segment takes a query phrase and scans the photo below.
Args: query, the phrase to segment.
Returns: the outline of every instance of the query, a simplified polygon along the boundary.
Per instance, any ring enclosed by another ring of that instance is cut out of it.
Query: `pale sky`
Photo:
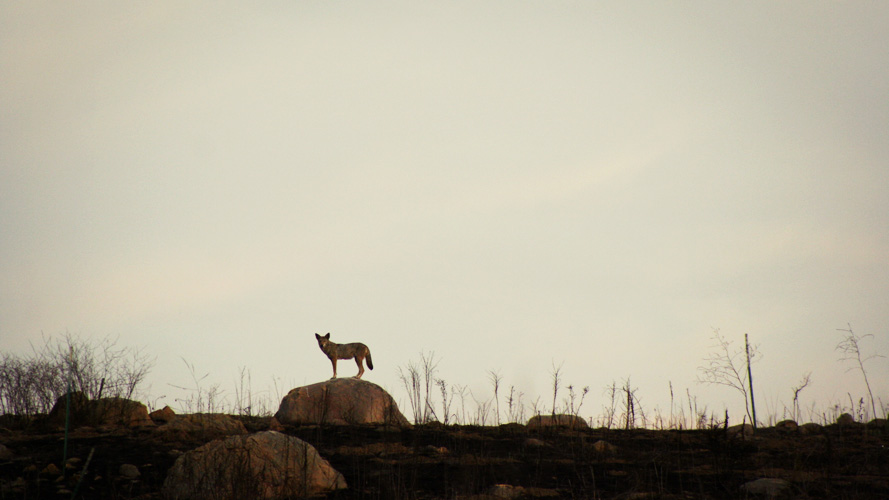
[[[312,334],[331,332],[334,342],[364,341],[371,349],[376,369],[364,377],[390,390],[408,413],[397,369],[434,350],[441,379],[472,388],[478,400],[491,397],[488,371],[496,370],[530,400],[552,401],[551,367],[561,364],[564,383],[591,387],[582,415],[600,415],[607,385],[630,377],[645,410],[669,413],[669,385],[719,414],[726,407],[740,419],[737,392],[695,383],[715,327],[740,347],[747,332],[764,356],[754,368],[759,414],[780,413],[804,373],[813,375],[800,400],[821,409],[867,395],[861,378],[834,349],[848,323],[862,336],[865,354],[889,354],[889,2],[784,1],[780,2],[405,1],[401,2],[270,2],[243,6],[214,2],[0,2],[0,351],[25,354],[43,335],[119,336],[119,344],[142,348],[157,360],[144,396],[153,406],[176,405],[177,386],[193,384],[184,360],[230,395],[242,367],[249,370],[257,394],[277,383],[289,388],[326,379],[332,373]],[[878,357],[867,364],[874,394],[889,406],[889,360]],[[354,363],[341,361],[340,375],[353,375]]]

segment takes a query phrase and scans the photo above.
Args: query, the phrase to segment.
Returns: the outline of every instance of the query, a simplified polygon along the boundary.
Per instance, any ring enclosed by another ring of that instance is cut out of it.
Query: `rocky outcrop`
[[[851,414],[847,413],[843,413],[837,418],[836,423],[841,426],[846,426],[855,424],[854,418]]]
[[[214,498],[219,499],[257,499],[302,498],[321,494],[347,487],[344,477],[318,454],[315,448],[300,439],[273,431],[266,431],[250,435],[230,437],[213,441],[180,456],[170,470],[163,486],[163,497],[176,500]]]
[[[162,409],[153,411],[149,414],[149,418],[158,425],[162,425],[171,421],[176,418],[176,413],[168,406],[166,406]]]
[[[158,427],[155,431],[162,439],[171,440],[185,440],[193,438],[211,439],[234,435],[240,435],[247,434],[247,430],[242,422],[228,415],[222,414],[211,414],[200,413],[194,414],[178,415],[166,424]]]
[[[802,424],[799,428],[800,433],[804,435],[819,434],[823,432],[823,426],[819,424],[810,422]]]
[[[789,419],[778,422],[775,425],[775,429],[780,431],[787,432],[795,432],[800,428],[796,421]]]
[[[409,422],[400,412],[393,398],[385,390],[373,383],[353,378],[339,378],[293,389],[283,399],[274,419],[284,425],[325,424],[332,425],[378,424],[401,426],[410,426]]]
[[[752,424],[745,423],[727,427],[727,435],[732,438],[739,438],[745,440],[749,440],[753,438],[754,432],[754,428]]]
[[[564,414],[558,414],[554,415],[537,415],[530,418],[527,425],[529,428],[540,427],[551,427],[555,426],[562,427],[566,427],[576,429],[587,429],[588,425],[584,419],[576,415]]]
[[[124,426],[131,427],[153,425],[148,415],[147,407],[139,402],[122,398],[102,398],[91,401],[83,392],[73,392],[68,396],[62,396],[58,398],[47,417],[47,421],[52,425],[59,426],[64,426],[66,421],[66,410],[70,407],[70,412],[68,416],[68,423],[73,428],[84,426]]]

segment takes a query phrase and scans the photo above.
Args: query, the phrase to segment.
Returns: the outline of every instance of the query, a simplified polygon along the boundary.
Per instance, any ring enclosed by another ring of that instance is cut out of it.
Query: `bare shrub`
[[[558,393],[561,382],[561,375],[562,363],[557,367],[553,361],[552,368],[551,376],[553,387],[553,402],[551,408],[551,413],[553,417],[558,413],[557,408],[557,401]]]
[[[91,399],[106,397],[117,397],[130,399],[153,367],[154,361],[137,348],[119,347],[117,338],[83,339],[79,335],[67,333],[59,337],[44,337],[42,346],[37,347],[32,344],[32,353],[28,356],[20,356],[4,352],[0,361],[0,413],[24,414],[47,413],[57,399],[69,390],[82,392]]]
[[[419,367],[411,360],[405,367],[406,373],[400,366],[398,369],[400,379],[408,395],[408,400],[412,411],[414,424],[420,424],[422,419],[421,412],[421,387]]]
[[[202,382],[209,376],[209,372],[201,376],[198,376],[194,365],[183,358],[181,358],[188,368],[194,384],[192,388],[169,384],[175,388],[190,392],[187,397],[180,398],[176,398],[175,401],[180,404],[180,410],[186,413],[198,413],[202,412],[213,413],[217,412],[222,408],[224,395],[218,384],[213,384],[209,388],[202,386]]]
[[[578,417],[585,398],[589,391],[589,387],[585,386],[581,391],[581,393],[578,397],[573,385],[568,385],[567,388],[569,392],[569,396],[564,402],[567,413],[573,415],[574,417]]]
[[[616,397],[618,392],[616,384],[616,381],[613,380],[611,385],[605,388],[605,392],[608,397],[609,402],[610,402],[608,406],[603,406],[604,413],[602,419],[601,426],[611,430],[614,423],[616,412]]]
[[[799,394],[810,384],[811,376],[811,372],[804,374],[804,376],[798,385],[792,389],[793,393],[792,408],[790,418],[797,422],[801,419],[801,414],[799,402]]]
[[[515,387],[511,385],[507,400],[508,408],[508,421],[513,423],[524,422],[525,418],[525,406],[523,401],[524,393],[516,391]]]
[[[853,331],[849,323],[847,329],[837,329],[845,333],[842,339],[838,344],[835,349],[843,353],[839,361],[852,361],[857,365],[848,370],[858,369],[861,372],[867,391],[872,414],[875,418],[880,416],[876,410],[876,405],[870,385],[864,363],[872,359],[885,356],[875,354],[870,356],[862,357],[860,346],[861,341],[869,337],[874,337],[870,334],[862,336],[856,335]]]
[[[632,388],[629,376],[625,381],[623,386],[620,390],[622,393],[622,399],[623,411],[622,415],[625,429],[631,429],[636,428],[637,411],[641,420],[642,428],[645,424],[645,418],[640,401],[636,394],[637,388]]]
[[[498,426],[500,423],[500,416],[499,393],[499,389],[502,379],[502,377],[499,372],[491,369],[488,373],[493,388],[494,396],[495,408],[496,416],[495,421]]]
[[[429,423],[437,418],[432,401],[432,388],[437,385],[435,375],[438,363],[433,352],[428,354],[420,352],[420,364],[411,361],[405,366],[406,372],[399,366],[399,377],[408,394],[409,401],[413,414],[414,424]]]
[[[698,379],[699,383],[722,385],[733,388],[743,395],[747,417],[755,427],[755,409],[753,409],[753,394],[748,391],[750,371],[749,367],[751,363],[761,357],[756,347],[746,346],[745,350],[731,349],[732,342],[721,335],[718,329],[713,329],[713,335],[714,345],[712,346],[713,350],[704,360],[707,365],[698,367],[699,374]],[[745,356],[747,363],[747,371],[744,367],[741,356]]]

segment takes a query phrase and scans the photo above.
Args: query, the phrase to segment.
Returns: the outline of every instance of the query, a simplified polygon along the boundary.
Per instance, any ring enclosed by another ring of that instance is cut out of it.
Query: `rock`
[[[149,414],[149,418],[155,423],[160,425],[171,422],[172,420],[176,418],[176,413],[168,406],[166,406],[162,409],[153,411]]]
[[[148,416],[147,407],[140,402],[130,400],[122,398],[103,398],[93,402],[96,413],[99,415],[99,422],[103,425],[120,425],[129,427],[146,426],[153,426],[154,424]]]
[[[277,431],[279,432],[283,432],[284,428],[281,424],[275,417],[271,417],[270,421],[269,422],[269,430]]]
[[[66,421],[66,411],[70,400],[69,424],[72,428],[77,427],[101,425],[112,426],[126,426],[130,427],[146,425],[153,425],[148,416],[147,407],[142,403],[122,398],[103,398],[96,400],[90,400],[83,392],[71,392],[69,397],[64,395],[58,398],[47,417],[47,421],[56,426],[64,426]]]
[[[790,487],[790,483],[785,480],[773,478],[761,478],[756,480],[746,483],[741,486],[742,490],[749,494],[756,495],[763,495],[771,498],[779,495]]]
[[[521,497],[524,493],[524,487],[516,486],[505,484],[496,484],[489,489],[489,494],[497,498],[514,499]]]
[[[558,414],[556,415],[537,415],[530,418],[527,424],[528,428],[545,427],[551,427],[555,426],[572,428],[577,429],[587,429],[588,425],[584,419],[576,415],[564,414]]]
[[[18,493],[22,491],[26,488],[27,484],[23,477],[17,477],[10,485],[11,490]]]
[[[805,435],[818,434],[823,431],[823,426],[819,424],[810,422],[803,424],[799,427],[801,434]]]
[[[789,420],[784,420],[775,424],[775,429],[786,432],[796,432],[800,426],[793,420],[787,419]]]
[[[851,414],[847,413],[842,413],[837,419],[836,423],[841,426],[850,425],[854,424],[855,422],[854,418]]]
[[[9,460],[13,457],[13,453],[9,448],[2,444],[0,444],[0,460]]]
[[[525,426],[519,423],[513,422],[502,424],[498,428],[503,432],[509,434],[523,434],[527,428]]]
[[[55,464],[51,463],[41,470],[41,474],[53,477],[61,475],[61,471]]]
[[[496,484],[490,488],[488,494],[495,498],[515,499],[522,498],[555,498],[559,497],[559,493],[555,490],[536,487],[527,487],[515,486],[507,484]]]
[[[524,441],[524,445],[528,447],[537,448],[542,448],[548,446],[545,442],[539,439],[533,438],[529,438]]]
[[[881,418],[875,418],[867,423],[867,428],[880,429],[884,429],[889,430],[889,420]]]
[[[176,440],[189,439],[194,437],[209,438],[219,438],[227,436],[247,434],[247,430],[241,421],[224,414],[210,414],[199,413],[195,414],[178,415],[171,421],[161,426],[157,427],[156,431],[164,440]]]
[[[60,396],[56,401],[47,416],[47,420],[55,425],[64,425],[66,418],[66,409],[70,408],[69,423],[82,423],[77,426],[89,425],[85,421],[92,419],[92,415],[90,401],[84,392],[77,391],[73,391],[65,395]]]
[[[341,425],[364,424],[382,424],[406,427],[411,425],[399,410],[393,398],[385,390],[373,383],[353,378],[339,378],[293,389],[284,397],[274,418],[283,425],[321,424]]]
[[[617,451],[617,447],[603,440],[598,440],[600,441],[595,442],[592,446],[595,451],[599,453],[612,453]]]
[[[744,440],[748,440],[752,438],[754,433],[754,429],[752,425],[744,423],[746,424],[740,424],[733,426],[728,427],[727,431],[728,437],[739,437]]]
[[[138,479],[141,475],[140,470],[135,465],[129,464],[122,464],[119,468],[119,474],[123,477],[130,480],[134,480]]]
[[[251,498],[262,499],[303,497],[321,494],[347,487],[343,476],[318,454],[315,448],[300,439],[273,431],[266,431],[244,436],[233,436],[220,440],[214,440],[179,457],[170,470],[163,486],[164,498],[175,500],[211,498],[218,499],[234,499]]]

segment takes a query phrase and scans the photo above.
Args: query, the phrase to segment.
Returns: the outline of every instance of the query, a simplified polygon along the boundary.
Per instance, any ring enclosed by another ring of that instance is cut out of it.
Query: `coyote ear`
[[[325,339],[329,339],[330,337],[330,332],[328,332],[324,337]]]
[[[317,333],[315,333],[315,335],[316,339],[320,339],[322,337]]]

